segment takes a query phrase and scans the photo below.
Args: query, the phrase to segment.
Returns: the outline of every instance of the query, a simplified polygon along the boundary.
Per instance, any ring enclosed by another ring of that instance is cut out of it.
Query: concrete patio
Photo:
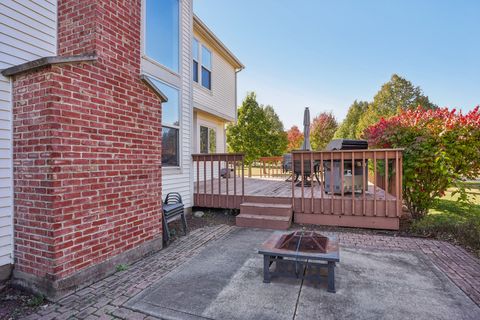
[[[185,237],[180,238],[167,248],[132,265],[126,270],[116,273],[57,302],[44,307],[27,319],[250,319],[470,319],[480,319],[480,297],[478,293],[480,277],[480,261],[461,248],[442,241],[415,238],[397,237],[347,232],[335,232],[341,243],[341,261],[336,270],[337,290],[335,294],[327,292],[324,284],[317,286],[307,281],[273,278],[270,284],[262,283],[262,260],[255,250],[272,231],[239,228],[223,225],[218,225],[195,230]]]
[[[128,302],[125,307],[161,318],[170,319],[354,319],[479,319],[480,309],[421,253],[396,252],[374,249],[341,248],[341,261],[337,268],[337,294],[326,292],[325,284],[318,285],[305,281],[274,278],[270,284],[263,283],[263,261],[255,249],[270,235],[271,231],[252,229],[235,229],[226,238],[211,245],[192,260]]]

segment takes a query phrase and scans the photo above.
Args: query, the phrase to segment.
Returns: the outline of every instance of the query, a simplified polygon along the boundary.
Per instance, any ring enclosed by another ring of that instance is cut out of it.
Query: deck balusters
[[[325,217],[328,225],[334,221],[350,224],[365,216],[378,220],[374,226],[382,225],[389,229],[394,227],[383,219],[396,218],[401,215],[402,207],[402,149],[358,150],[320,152],[294,151],[292,157],[292,179],[290,183],[279,180],[274,181],[270,180],[245,178],[245,160],[243,154],[202,154],[193,156],[195,174],[193,202],[196,206],[227,208],[239,208],[240,204],[255,197],[262,197],[261,202],[284,203],[291,203],[295,214],[295,219],[308,219],[305,221],[316,221],[319,216]],[[278,175],[277,168],[269,162],[265,165],[264,178]],[[356,187],[361,188],[361,195],[356,193]],[[330,187],[326,187],[326,179],[329,178]],[[295,172],[301,180],[295,181]],[[223,167],[227,170],[222,178]],[[260,184],[265,183],[265,192]],[[229,176],[233,167],[233,177]],[[367,182],[368,172],[371,180]],[[301,215],[309,214],[309,218]],[[384,162],[386,168],[381,168]],[[362,170],[361,175],[357,170]]]

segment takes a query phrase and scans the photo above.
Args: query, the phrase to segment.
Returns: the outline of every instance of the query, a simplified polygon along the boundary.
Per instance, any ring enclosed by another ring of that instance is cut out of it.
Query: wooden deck
[[[239,209],[241,203],[248,202],[283,204],[292,204],[295,221],[299,223],[305,223],[391,229],[398,229],[399,204],[396,197],[369,183],[367,192],[353,194],[349,193],[332,195],[325,192],[316,182],[313,187],[304,186],[302,194],[302,187],[295,186],[292,194],[292,183],[281,180],[276,180],[244,177],[242,196],[242,179],[211,179],[194,183],[194,198],[195,206],[217,208]]]
[[[255,211],[260,216],[266,212],[274,213],[275,204],[287,205],[289,210],[293,211],[294,221],[300,223],[386,229],[399,229],[399,216],[402,212],[402,149],[369,149],[365,150],[331,151],[326,152],[296,151],[292,152],[291,172],[295,172],[298,176],[313,179],[315,175],[322,183],[315,182],[312,188],[305,185],[296,186],[281,179],[274,180],[267,178],[246,178],[245,172],[244,154],[192,154],[195,169],[194,196],[194,205],[199,207],[240,209],[242,204],[245,210]],[[344,190],[355,183],[354,179],[359,172],[368,172],[369,183],[362,179],[358,189],[366,188],[366,192],[331,194],[322,186],[336,177],[340,183],[338,190]],[[274,176],[276,171],[272,172],[264,165],[261,175]],[[261,208],[270,208],[264,212]]]

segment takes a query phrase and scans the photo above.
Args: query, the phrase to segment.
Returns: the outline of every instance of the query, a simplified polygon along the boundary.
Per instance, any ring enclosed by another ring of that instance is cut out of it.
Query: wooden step
[[[285,216],[292,217],[292,204],[284,204],[262,203],[245,202],[240,205],[240,213],[255,215],[260,215],[281,216]]]
[[[261,215],[240,213],[236,218],[236,225],[242,227],[260,228],[269,229],[282,230],[286,230],[290,227],[291,223],[291,216],[266,215]]]

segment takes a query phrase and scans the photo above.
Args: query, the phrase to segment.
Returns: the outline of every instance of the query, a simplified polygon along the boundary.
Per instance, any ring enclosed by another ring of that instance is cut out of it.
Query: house
[[[191,153],[225,152],[225,124],[236,119],[236,75],[244,66],[194,13],[192,0],[145,0],[123,1],[95,0],[42,0],[24,3],[8,0],[0,2],[0,70],[0,221],[0,278],[8,277],[13,264],[13,281],[17,284],[56,299],[113,271],[118,264],[133,261],[162,247],[161,198],[170,191],[180,191],[187,208],[192,206],[194,173]]]

